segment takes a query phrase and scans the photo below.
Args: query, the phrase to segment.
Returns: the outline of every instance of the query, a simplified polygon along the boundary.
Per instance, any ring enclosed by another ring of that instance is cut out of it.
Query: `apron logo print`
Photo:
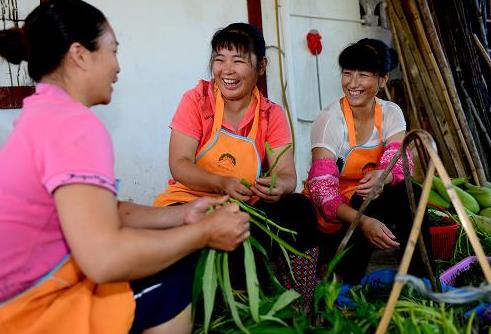
[[[217,164],[218,164],[218,166],[223,168],[227,170],[233,170],[236,165],[236,159],[232,154],[228,153],[224,153],[219,156]]]

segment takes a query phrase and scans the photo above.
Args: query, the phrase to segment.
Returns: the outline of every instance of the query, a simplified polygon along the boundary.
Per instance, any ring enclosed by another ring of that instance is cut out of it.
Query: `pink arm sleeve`
[[[379,164],[379,169],[385,169],[396,154],[400,148],[401,144],[400,140],[395,142],[390,142],[385,148]],[[393,177],[391,185],[394,185],[403,181],[404,179],[404,174],[402,156],[397,161],[393,168],[391,172]],[[406,152],[408,158],[410,174],[413,174],[414,165],[409,151]]]
[[[336,212],[338,207],[343,203],[348,204],[348,199],[339,192],[339,172],[336,165],[335,159],[327,158],[329,159],[321,159],[313,161],[307,180],[307,184],[311,198],[314,203],[322,212],[325,217],[329,219],[333,219],[336,218]]]

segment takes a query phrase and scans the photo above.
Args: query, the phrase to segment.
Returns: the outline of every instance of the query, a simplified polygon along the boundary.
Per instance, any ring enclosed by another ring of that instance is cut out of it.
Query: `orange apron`
[[[229,132],[222,128],[224,113],[224,101],[219,89],[215,87],[216,104],[213,127],[210,137],[197,154],[195,160],[195,164],[208,172],[224,176],[231,176],[247,180],[250,184],[254,184],[256,179],[260,176],[261,166],[261,160],[255,144],[256,135],[258,130],[259,118],[260,97],[257,87],[253,89],[253,95],[256,99],[256,104],[253,123],[249,134],[245,137]],[[175,184],[170,184],[164,193],[158,195],[154,202],[154,206],[165,206],[176,203],[185,203],[204,196],[210,196],[217,197],[219,194],[193,190],[178,182],[173,183]]]
[[[67,256],[58,266],[35,286],[6,302],[0,304],[0,334],[38,334],[42,333],[57,334],[85,334],[128,333],[133,321],[135,306],[134,298],[128,282],[96,284],[84,276],[71,256]]]
[[[348,130],[348,138],[350,149],[345,158],[344,166],[340,172],[339,185],[340,193],[350,199],[354,193],[359,182],[368,171],[376,169],[379,164],[384,148],[382,137],[382,111],[380,103],[375,103],[374,118],[374,125],[378,132],[379,136],[379,144],[372,146],[368,146],[357,145],[356,140],[356,135],[352,110],[346,97],[343,97],[340,101]],[[317,213],[319,227],[323,232],[330,233],[334,233],[340,230],[342,226],[340,221],[327,222],[319,211]]]

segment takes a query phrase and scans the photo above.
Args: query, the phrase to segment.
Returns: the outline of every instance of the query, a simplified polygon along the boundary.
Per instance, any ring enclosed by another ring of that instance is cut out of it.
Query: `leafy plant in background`
[[[267,257],[266,250],[251,236],[249,239],[243,242],[244,254],[244,264],[246,279],[247,298],[242,296],[241,300],[236,299],[238,292],[232,288],[229,269],[229,254],[211,249],[203,251],[197,266],[193,291],[193,305],[196,305],[201,295],[203,296],[204,313],[203,326],[204,333],[208,333],[210,326],[219,327],[228,323],[220,321],[216,323],[211,321],[216,299],[217,287],[221,290],[224,303],[227,307],[235,326],[244,333],[251,333],[243,323],[250,318],[257,325],[263,322],[274,322],[284,327],[288,327],[280,318],[276,317],[276,313],[284,308],[301,296],[293,290],[285,290],[274,298],[274,303],[267,308],[264,303],[270,304],[270,300],[262,301],[259,286],[253,248],[260,252],[263,256]],[[307,257],[306,255],[298,251],[277,235],[281,232],[296,235],[295,231],[286,229],[271,221],[260,211],[241,201],[231,199],[230,201],[238,204],[241,210],[248,212],[250,216],[250,222],[258,227],[272,239],[282,250],[288,262],[287,251],[296,255]]]

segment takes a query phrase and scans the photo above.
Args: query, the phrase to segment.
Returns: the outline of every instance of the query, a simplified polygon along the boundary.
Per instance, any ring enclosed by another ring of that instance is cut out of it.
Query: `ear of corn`
[[[487,208],[491,207],[491,188],[485,187],[481,187],[473,185],[469,183],[466,183],[465,186],[467,188],[467,192],[473,196],[477,201],[481,207],[486,208]]]
[[[457,186],[461,186],[465,184],[467,182],[468,178],[466,177],[462,177],[458,178],[452,178],[451,181],[453,185]]]
[[[470,194],[458,187],[453,187],[456,191],[458,196],[465,208],[466,208],[472,212],[472,213],[476,214],[479,212],[480,208],[478,201]]]
[[[476,229],[477,230],[487,234],[491,234],[491,218],[483,216],[477,215],[468,216]]]
[[[450,199],[445,186],[440,178],[434,175],[432,185],[433,187],[443,199],[449,202],[450,202]]]
[[[479,213],[480,216],[483,216],[491,218],[491,207],[486,208],[482,209]]]
[[[450,202],[449,202],[444,199],[436,192],[432,190],[431,189],[429,196],[428,203],[429,203],[433,206],[441,208],[447,209],[451,206]]]
[[[464,207],[476,215],[480,209],[478,201],[470,194],[455,185],[454,188],[456,192]],[[445,186],[440,178],[434,175],[433,180],[433,186],[440,195],[444,199],[450,202],[450,199]],[[467,185],[469,183],[466,183],[466,187]]]

